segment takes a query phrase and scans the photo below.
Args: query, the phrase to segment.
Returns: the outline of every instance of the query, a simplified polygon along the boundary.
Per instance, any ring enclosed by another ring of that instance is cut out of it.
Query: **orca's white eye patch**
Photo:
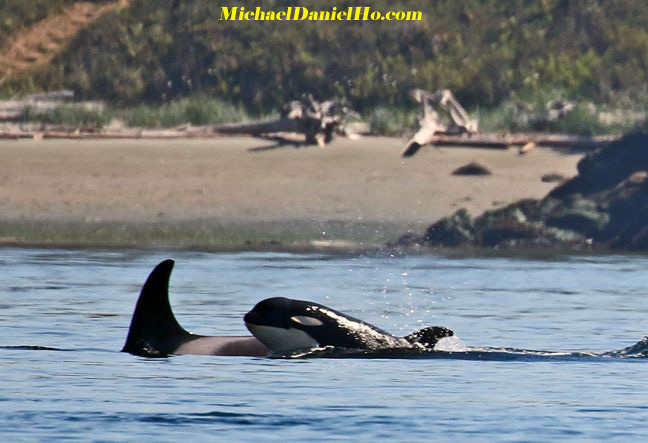
[[[307,316],[292,316],[290,319],[294,322],[301,325],[306,326],[319,326],[323,325],[323,322],[313,317]]]

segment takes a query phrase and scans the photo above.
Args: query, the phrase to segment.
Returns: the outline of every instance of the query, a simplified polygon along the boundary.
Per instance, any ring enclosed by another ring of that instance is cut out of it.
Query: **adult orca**
[[[284,354],[332,346],[338,348],[378,350],[387,349],[418,349],[430,352],[441,338],[453,336],[453,331],[444,327],[436,326],[425,328],[404,337],[396,337],[372,325],[317,303],[280,297],[276,297],[261,301],[243,317],[249,331],[274,353]]]
[[[180,326],[175,317],[170,306],[168,294],[170,277],[174,264],[174,260],[168,259],[159,263],[149,275],[142,289],[134,311],[127,339],[122,351],[145,357],[162,357],[183,354],[231,356],[265,356],[270,351],[260,341],[251,336],[203,336],[190,333]]]

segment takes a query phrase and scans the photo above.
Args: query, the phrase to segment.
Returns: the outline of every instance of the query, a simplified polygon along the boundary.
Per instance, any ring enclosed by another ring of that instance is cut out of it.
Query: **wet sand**
[[[338,139],[326,147],[284,147],[271,149],[274,143],[247,137],[227,137],[214,139],[164,140],[36,140],[0,141],[0,242],[6,244],[115,245],[220,248],[254,248],[264,244],[276,248],[341,240],[370,245],[392,240],[408,231],[422,232],[430,223],[465,206],[473,215],[523,198],[544,196],[555,184],[541,182],[541,175],[554,172],[569,177],[575,175],[579,156],[539,148],[521,157],[516,150],[423,147],[416,156],[406,159],[399,157],[405,141],[397,138],[367,137],[360,140]],[[494,175],[482,177],[450,175],[455,168],[475,160],[487,165]]]

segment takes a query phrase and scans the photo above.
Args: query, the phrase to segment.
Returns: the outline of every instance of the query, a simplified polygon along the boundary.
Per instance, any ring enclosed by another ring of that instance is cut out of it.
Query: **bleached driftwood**
[[[214,127],[214,132],[229,134],[247,134],[257,136],[267,136],[274,133],[296,132],[304,135],[306,144],[316,144],[323,146],[331,141],[334,133],[338,130],[348,115],[353,113],[337,102],[332,100],[320,102],[314,100],[312,96],[306,96],[302,100],[292,101],[285,106],[280,119],[270,121],[223,125]]]
[[[57,91],[52,91],[41,93],[32,94],[25,97],[23,101],[29,101],[33,102],[40,101],[68,101],[74,99],[75,93],[71,90],[55,90]]]
[[[74,92],[70,90],[61,90],[29,95],[19,99],[5,100],[0,100],[0,121],[14,121],[20,119],[28,110],[34,114],[43,114],[54,110],[74,98]],[[75,102],[74,106],[82,109],[91,110],[100,110],[104,107],[103,103],[86,101],[87,102]]]
[[[618,136],[585,136],[562,134],[529,133],[525,134],[511,134],[507,135],[495,134],[482,134],[470,136],[460,136],[437,134],[427,139],[427,144],[435,146],[458,147],[469,147],[493,149],[507,149],[511,147],[519,147],[522,154],[527,152],[536,147],[544,147],[589,150],[597,149],[610,142],[618,139]],[[420,146],[412,153],[403,152],[403,156],[412,156]]]
[[[415,154],[421,146],[430,143],[434,136],[440,134],[455,134],[476,134],[478,130],[478,121],[472,118],[456,99],[450,90],[442,89],[434,93],[430,93],[420,89],[415,89],[411,91],[412,96],[421,106],[422,115],[419,121],[420,129],[408,142],[402,155],[407,157]]]

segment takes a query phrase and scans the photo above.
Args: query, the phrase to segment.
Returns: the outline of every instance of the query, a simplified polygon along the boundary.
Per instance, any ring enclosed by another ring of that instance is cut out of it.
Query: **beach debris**
[[[343,104],[337,100],[317,101],[310,95],[306,95],[300,100],[291,101],[284,106],[280,119],[269,121],[222,125],[213,128],[215,132],[223,134],[246,134],[276,140],[282,137],[276,133],[298,133],[303,134],[306,144],[316,144],[322,147],[331,141],[334,134],[342,127],[347,118],[356,114]]]
[[[219,132],[210,126],[185,126],[167,129],[121,128],[107,127],[102,129],[82,128],[50,128],[39,125],[39,129],[26,129],[23,124],[0,127],[0,139],[32,139],[37,137],[47,139],[156,139],[215,138],[230,134],[226,131]],[[451,147],[467,147],[493,149],[507,149],[511,146],[520,146],[532,139],[539,146],[580,151],[592,151],[610,142],[618,140],[618,136],[574,136],[558,134],[514,134],[505,136],[497,134],[484,134],[470,137],[438,135],[432,144],[436,146]],[[367,132],[366,126],[362,125],[355,127],[354,123],[348,124],[344,123],[335,133],[343,133],[348,137],[354,139]],[[278,132],[276,138],[282,140],[289,140],[291,136],[295,140],[290,142],[298,145],[304,142],[304,136],[298,132]],[[266,139],[272,139],[272,133],[265,131],[261,127],[259,137]],[[230,132],[235,135],[241,132]]]
[[[432,93],[419,89],[415,89],[411,91],[412,96],[421,106],[424,122],[434,122],[436,128],[436,132],[448,134],[474,134],[478,133],[478,121],[470,117],[468,113],[461,105],[449,89],[442,89]]]
[[[486,166],[481,163],[477,162],[471,162],[458,168],[453,171],[451,175],[468,176],[483,176],[492,175],[492,172]]]
[[[12,100],[0,100],[0,121],[14,121],[19,119],[27,112],[31,112],[36,114],[51,111],[55,109],[65,102],[71,101],[74,97],[74,92],[70,90],[61,90],[28,95],[23,98]],[[78,105],[82,107],[88,107],[87,101]]]
[[[74,99],[75,95],[73,90],[62,89],[64,90],[58,90],[40,93],[31,94],[26,96],[25,100],[33,102],[40,101],[70,101]]]
[[[618,136],[611,135],[595,136],[584,136],[565,134],[527,133],[519,133],[515,134],[479,134],[469,136],[465,135],[435,135],[429,140],[428,144],[436,146],[451,147],[467,147],[491,149],[507,149],[513,146],[523,147],[531,142],[537,147],[547,147],[580,151],[590,151],[598,149],[611,142],[618,140]],[[405,150],[402,155],[406,157],[414,155],[421,146],[415,143]],[[531,147],[526,147],[527,152]]]
[[[498,209],[488,211],[472,219],[465,210],[461,210],[432,224],[425,234],[416,238],[409,234],[402,237],[396,244],[402,246],[454,247],[461,246],[501,249],[550,248],[554,249],[587,250],[598,248],[610,250],[633,250],[648,251],[648,134],[633,134],[611,143],[599,150],[586,155],[578,164],[578,175],[554,189],[542,199],[525,199]]]
[[[523,155],[529,152],[537,147],[537,143],[533,141],[530,141],[520,147],[518,153],[519,155]]]
[[[597,149],[607,143],[618,139],[618,136],[584,136],[568,134],[548,134],[543,132],[507,134],[483,134],[478,131],[478,120],[472,118],[456,99],[450,90],[442,89],[433,94],[420,89],[413,89],[412,96],[421,106],[420,128],[407,143],[402,153],[402,157],[412,157],[425,145],[507,149],[512,146],[518,146],[520,155],[525,154],[540,146],[558,148],[567,148],[579,150],[588,150]],[[521,113],[521,119],[538,130],[545,130],[548,125],[563,118],[575,109],[575,104],[564,100],[552,100],[546,104],[546,111],[534,114]]]
[[[421,106],[420,130],[408,142],[402,155],[406,157],[414,155],[420,147],[434,141],[434,136],[441,134],[449,135],[474,134],[478,133],[478,120],[471,118],[449,89],[441,89],[433,93],[419,89],[415,89],[410,92],[412,96]]]
[[[551,100],[546,103],[544,112],[533,114],[527,117],[531,127],[538,131],[546,130],[551,124],[563,119],[571,112],[575,109],[575,104],[567,100],[555,99],[556,100]]]
[[[112,138],[125,139],[162,139],[219,137],[227,134],[248,135],[278,141],[280,145],[285,144],[301,145],[305,143],[323,146],[331,141],[334,134],[342,134],[356,139],[366,129],[359,125],[348,124],[350,119],[360,117],[341,102],[332,100],[319,102],[307,95],[303,100],[290,102],[284,108],[280,118],[275,120],[221,125],[217,126],[196,126],[186,125],[176,128],[165,129],[117,128],[90,129],[84,128],[54,128],[29,131],[21,130],[0,130],[0,139],[37,138],[94,139]],[[42,112],[54,109],[60,105],[60,101],[52,101],[56,95],[42,94],[27,98],[21,102],[4,102],[0,102],[0,120],[3,115],[3,110],[10,111],[10,119],[16,119],[27,110]],[[88,102],[74,104],[91,109],[100,109],[101,103]],[[67,99],[67,95],[62,93],[58,100]]]

